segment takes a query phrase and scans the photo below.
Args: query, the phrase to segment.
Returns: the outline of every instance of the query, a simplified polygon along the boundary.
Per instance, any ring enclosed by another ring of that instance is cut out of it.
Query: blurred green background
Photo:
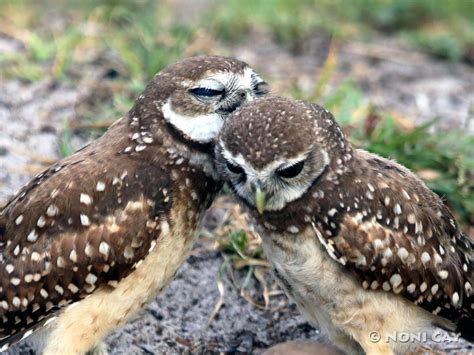
[[[140,90],[142,83],[166,65],[180,58],[193,41],[204,31],[214,38],[229,43],[244,42],[257,30],[267,31],[276,43],[288,46],[297,53],[315,33],[321,32],[341,40],[360,38],[367,40],[380,34],[398,36],[418,49],[447,60],[474,63],[474,2],[470,0],[452,0],[448,1],[426,0],[268,0],[261,1],[243,0],[215,1],[206,0],[188,1],[126,1],[122,0],[80,1],[39,1],[5,0],[0,3],[2,32],[21,36],[25,43],[27,56],[22,59],[1,55],[2,64],[13,64],[5,71],[9,74],[32,80],[36,79],[43,75],[44,61],[54,59],[53,76],[60,78],[65,75],[64,71],[78,59],[74,54],[82,50],[111,51],[118,55],[128,74],[136,85],[132,89]],[[45,24],[45,18],[51,17],[53,13],[61,17],[64,23],[57,19]],[[80,60],[92,59],[90,55]]]
[[[395,110],[386,110],[366,96],[364,89],[353,77],[353,72],[339,63],[340,49],[351,44],[352,51],[370,53],[367,66],[373,61],[410,62],[412,52],[446,66],[459,65],[471,69],[474,62],[474,2],[470,0],[437,1],[433,0],[310,0],[291,1],[277,0],[256,1],[246,0],[212,1],[104,1],[1,1],[0,6],[0,33],[20,43],[20,50],[0,52],[0,76],[6,80],[14,79],[32,83],[48,79],[59,85],[95,85],[94,93],[77,111],[77,117],[69,117],[62,134],[60,149],[62,155],[69,155],[75,148],[71,141],[71,135],[80,134],[88,139],[101,133],[111,122],[130,108],[134,98],[159,69],[185,56],[204,54],[236,55],[250,58],[255,66],[272,85],[277,94],[310,100],[324,105],[331,110],[356,145],[386,157],[393,158],[418,173],[432,189],[445,198],[465,226],[474,224],[474,136],[458,123],[448,130],[438,128],[437,124],[444,117],[435,117],[422,123]],[[392,42],[404,49],[399,52],[388,52]],[[286,58],[293,66],[281,64],[280,58]],[[279,57],[278,70],[271,67]],[[374,45],[388,41],[386,46]],[[292,74],[301,69],[302,75]],[[304,61],[311,56],[312,62]]]

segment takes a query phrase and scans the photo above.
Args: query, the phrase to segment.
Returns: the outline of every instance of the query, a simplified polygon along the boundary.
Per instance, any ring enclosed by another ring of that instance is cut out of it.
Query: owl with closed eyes
[[[220,174],[249,211],[255,226],[262,238],[265,252],[283,289],[313,324],[318,325],[340,349],[348,353],[363,352],[374,354],[401,352],[412,344],[396,340],[397,334],[412,334],[414,340],[418,334],[432,334],[438,327],[459,333],[468,340],[474,336],[473,307],[473,243],[459,228],[452,214],[439,197],[409,170],[395,162],[353,147],[347,140],[338,124],[327,110],[317,105],[275,97],[268,97],[256,100],[232,114],[220,133],[216,147],[216,165]]]
[[[31,180],[0,210],[0,352],[40,329],[45,333],[44,354],[83,354],[93,349],[103,350],[98,346],[101,339],[112,330],[125,322],[156,296],[170,281],[187,256],[203,215],[221,184],[214,167],[213,144],[225,120],[234,110],[266,92],[266,84],[252,68],[237,59],[221,57],[192,57],[170,65],[155,76],[127,114],[115,122],[104,135],[69,157],[57,162]]]

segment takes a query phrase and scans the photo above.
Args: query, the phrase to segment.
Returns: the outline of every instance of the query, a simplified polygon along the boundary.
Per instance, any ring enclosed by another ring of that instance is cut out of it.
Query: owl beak
[[[247,92],[246,95],[246,101],[247,103],[252,102],[255,98],[252,94],[251,92]]]
[[[258,186],[257,185],[255,192],[255,202],[257,211],[261,214],[264,212],[266,204],[266,193],[262,191],[260,187]]]

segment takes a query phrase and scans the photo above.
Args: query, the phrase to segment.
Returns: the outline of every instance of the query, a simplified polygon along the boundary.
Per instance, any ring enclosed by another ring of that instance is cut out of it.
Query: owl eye
[[[254,91],[257,96],[261,96],[265,95],[269,93],[269,85],[265,82],[261,82],[257,84],[256,84],[254,88]]]
[[[234,164],[230,162],[226,162],[227,169],[231,172],[235,174],[245,174],[245,172],[243,168],[242,168],[238,165]]]
[[[220,96],[224,94],[224,90],[207,88],[208,87],[198,87],[190,90],[191,93],[197,96],[204,97],[211,97]]]
[[[304,166],[304,161],[300,161],[290,166],[285,168],[279,169],[276,171],[277,175],[278,175],[285,178],[291,178],[295,177],[300,174]]]

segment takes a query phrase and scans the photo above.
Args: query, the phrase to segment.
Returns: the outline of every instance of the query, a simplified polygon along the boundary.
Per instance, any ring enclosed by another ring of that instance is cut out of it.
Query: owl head
[[[226,117],[242,105],[268,92],[267,85],[253,69],[243,62],[232,58],[213,56],[198,56],[184,59],[169,66],[156,75],[138,100],[136,109],[140,112],[136,115],[146,121],[149,116],[158,109],[165,121],[187,140],[203,144],[214,141],[221,128]],[[147,107],[152,101],[152,108]]]
[[[301,198],[310,187],[316,185],[333,159],[339,159],[349,147],[340,128],[329,112],[317,105],[276,97],[267,97],[255,101],[241,108],[229,117],[223,127],[216,146],[216,159],[218,171],[234,191],[246,204],[255,208],[261,213],[265,211],[279,211],[285,208],[288,204]]]

